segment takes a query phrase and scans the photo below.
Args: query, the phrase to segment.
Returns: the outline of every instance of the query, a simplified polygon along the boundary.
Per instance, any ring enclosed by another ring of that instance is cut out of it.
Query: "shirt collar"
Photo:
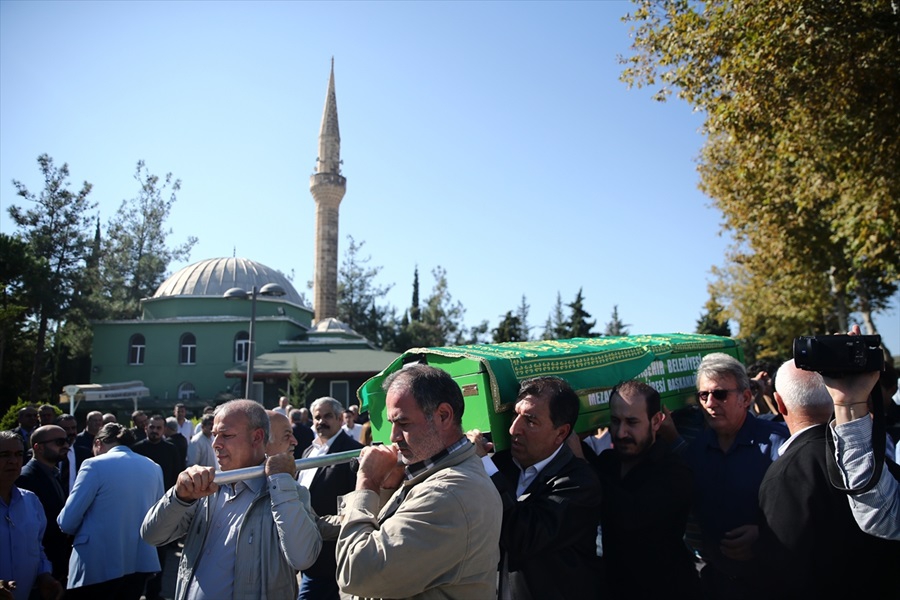
[[[812,424],[794,433],[779,447],[777,451],[779,456],[783,456],[786,451],[791,443],[800,435],[807,430],[817,426],[816,424]]]
[[[406,479],[410,480],[424,472],[433,466],[439,461],[467,445],[469,443],[467,438],[463,436],[458,441],[431,457],[422,461],[406,466]]]
[[[513,457],[513,461],[519,469],[521,473],[529,475],[530,477],[534,477],[538,475],[558,454],[561,450],[563,445],[562,443],[551,455],[527,468],[523,469],[517,460]]]

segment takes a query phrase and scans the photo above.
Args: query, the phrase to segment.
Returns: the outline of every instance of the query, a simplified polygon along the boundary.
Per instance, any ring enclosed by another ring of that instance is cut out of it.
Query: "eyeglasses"
[[[707,402],[710,396],[716,400],[722,402],[726,400],[730,393],[736,392],[739,390],[717,389],[710,391],[705,390],[696,392],[700,402]]]
[[[35,443],[43,444],[52,443],[58,446],[62,446],[68,444],[68,440],[66,437],[56,438],[53,439],[40,441]]]

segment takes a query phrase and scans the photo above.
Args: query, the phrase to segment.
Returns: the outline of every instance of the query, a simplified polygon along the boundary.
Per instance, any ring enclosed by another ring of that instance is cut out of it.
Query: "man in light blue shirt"
[[[28,599],[32,589],[36,585],[42,598],[56,598],[62,591],[62,585],[51,576],[52,565],[43,551],[42,540],[46,527],[46,520],[40,501],[32,492],[18,488],[13,484],[20,474],[24,456],[24,445],[19,436],[11,431],[0,431],[0,598],[7,597],[24,600]]]
[[[266,457],[270,423],[264,408],[253,400],[234,400],[219,407],[214,415],[213,446],[222,471],[264,465],[265,476],[219,487],[214,481],[215,469],[193,465],[178,475],[176,483],[148,512],[141,528],[141,535],[149,543],[160,546],[185,537],[175,596],[177,600],[203,600],[271,598],[297,598],[296,572],[314,563],[321,546],[321,538],[309,509],[309,493],[296,482],[293,454],[288,452]]]

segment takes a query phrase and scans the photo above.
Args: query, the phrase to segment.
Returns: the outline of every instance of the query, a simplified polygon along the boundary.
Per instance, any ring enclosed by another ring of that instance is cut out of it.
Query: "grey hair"
[[[724,353],[710,353],[703,357],[697,370],[696,377],[696,381],[698,388],[701,377],[712,378],[716,378],[726,375],[732,376],[736,384],[739,392],[750,388],[749,378],[745,366],[739,361],[733,357]]]
[[[336,417],[340,417],[344,409],[343,405],[337,400],[335,398],[326,396],[318,399],[313,402],[310,407],[310,412],[315,411],[320,405],[328,405],[332,410]]]
[[[816,372],[802,370],[796,367],[793,358],[782,364],[778,370],[775,381],[775,387],[789,412],[801,407],[808,408],[832,409],[833,401],[824,383],[822,376]]]
[[[179,428],[177,420],[175,417],[169,417],[165,419],[165,425],[167,429],[177,432]]]
[[[241,413],[247,418],[249,430],[263,429],[264,433],[264,439],[268,440],[270,435],[269,420],[267,413],[261,404],[253,400],[245,399],[236,399],[225,403],[217,407],[215,413],[216,416],[220,415],[225,416],[232,413]]]
[[[415,363],[409,363],[399,370],[389,375],[382,383],[382,388],[386,393],[394,389],[397,393],[408,392],[414,397],[419,408],[425,414],[426,418],[431,418],[440,404],[446,403],[452,408],[454,422],[461,430],[462,424],[462,418],[465,407],[461,389],[449,373],[438,368],[423,364]]]

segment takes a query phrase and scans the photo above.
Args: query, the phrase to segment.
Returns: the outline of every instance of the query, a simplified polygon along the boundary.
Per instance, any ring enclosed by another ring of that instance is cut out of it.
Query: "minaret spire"
[[[341,174],[340,139],[334,80],[334,60],[332,56],[331,69],[319,137],[319,154],[316,166],[316,173],[310,177],[310,191],[316,204],[315,247],[315,262],[313,298],[316,321],[337,315],[337,281],[339,205],[346,191],[346,180]]]

